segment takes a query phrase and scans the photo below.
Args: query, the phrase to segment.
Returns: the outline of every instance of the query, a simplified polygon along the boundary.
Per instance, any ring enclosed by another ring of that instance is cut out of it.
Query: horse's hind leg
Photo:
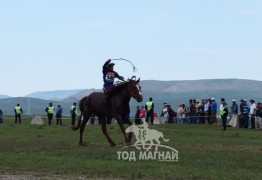
[[[103,133],[106,137],[111,146],[115,146],[116,144],[117,143],[113,142],[111,138],[109,137],[106,126],[106,119],[104,118],[100,118],[101,124],[102,129]]]
[[[83,120],[80,126],[80,138],[79,145],[83,145],[83,140],[82,142],[83,138],[83,134],[86,124],[91,116],[91,114],[93,113],[89,112],[85,114],[83,114]]]

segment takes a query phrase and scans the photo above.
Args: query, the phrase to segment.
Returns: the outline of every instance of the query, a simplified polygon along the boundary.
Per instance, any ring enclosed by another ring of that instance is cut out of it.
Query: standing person
[[[47,113],[48,121],[48,125],[51,125],[51,122],[53,118],[53,116],[55,112],[55,107],[54,107],[52,102],[50,102],[49,105],[45,110]]]
[[[181,108],[182,104],[179,104],[178,109],[176,111],[177,116],[176,116],[175,120],[175,124],[179,124],[181,119],[182,122],[182,106]]]
[[[0,123],[3,123],[3,112],[0,108]]]
[[[160,119],[160,123],[163,124],[167,123],[168,121],[169,116],[168,111],[167,105],[168,105],[165,101],[163,104],[163,108],[161,112]]]
[[[180,103],[178,109],[177,110],[177,114],[176,121],[174,121],[178,124],[184,123],[183,122],[184,108],[182,107],[182,103]]]
[[[216,104],[215,98],[211,98],[212,103],[211,106],[211,120],[212,118],[211,122],[217,124],[217,102]]]
[[[220,115],[221,117],[221,112],[224,108],[224,104],[225,100],[224,98],[221,98],[220,101],[221,102],[219,107]],[[222,121],[222,116],[221,119]],[[227,104],[226,103],[226,105],[227,105]]]
[[[208,114],[209,119],[208,117],[208,122],[211,126],[212,122],[211,113],[212,103],[211,99],[208,99],[209,103]]]
[[[240,99],[240,103],[239,108],[240,112],[239,121],[239,128],[242,128],[243,120],[243,113],[244,115],[243,111],[245,111],[243,109],[244,99]]]
[[[176,111],[175,113],[173,109],[172,109],[170,105],[167,105],[168,113],[168,118],[169,116],[168,120],[168,123],[172,124],[175,123],[176,118],[177,116]]]
[[[139,116],[142,122],[145,121],[146,113],[146,111],[144,107],[145,106],[141,106],[140,111],[140,115]]]
[[[242,122],[240,126],[240,128],[248,128],[248,124],[249,116],[250,108],[246,101],[246,99],[243,99],[241,108],[240,113],[241,111],[241,116]]]
[[[231,127],[238,127],[238,106],[235,99],[232,100],[231,112],[232,116],[230,121],[229,124]]]
[[[200,111],[201,107],[200,109],[201,103],[200,99],[197,99],[196,102],[195,106],[196,112],[196,124],[200,124],[201,119],[200,118],[201,115],[200,114],[201,112]]]
[[[75,122],[77,114],[77,106],[76,108],[77,103],[75,102],[74,101],[73,105],[72,105],[70,110],[71,114],[71,125],[74,126],[75,126]]]
[[[17,104],[14,109],[15,115],[15,123],[17,123],[17,118],[19,121],[20,124],[21,122],[21,114],[23,114],[23,111],[21,107],[20,108],[20,104]]]
[[[255,129],[255,111],[256,107],[255,100],[251,99],[250,102],[251,103],[250,108],[250,113],[251,127],[253,129]]]
[[[135,117],[135,124],[141,124],[140,111],[140,106],[137,106]]]
[[[260,114],[262,111],[262,109],[260,107],[261,105],[260,104],[262,103],[258,102],[255,110],[255,129],[259,130],[260,128]]]
[[[192,117],[193,115],[192,119],[192,123],[194,124],[197,124],[197,112],[198,102],[197,104],[196,99],[193,99],[193,105],[192,103],[193,107],[193,112]]]
[[[227,105],[225,101],[221,99],[222,108],[221,109],[220,114],[222,122],[224,132],[226,130],[227,120],[228,113],[228,109]]]
[[[257,115],[258,117],[256,121],[257,129],[259,130],[260,129],[261,131],[262,127],[262,103],[259,102],[258,105],[258,109],[255,111],[257,111]]]
[[[205,110],[204,112],[205,106],[205,101],[203,98],[199,107],[200,115],[200,122],[201,124],[205,124]]]
[[[103,66],[103,71],[102,69],[104,85],[103,86],[103,90],[106,95],[106,103],[109,104],[110,102],[110,98],[113,93],[114,93],[111,87],[115,86],[114,85],[114,79],[117,78],[123,81],[124,81],[124,77],[119,75],[118,73],[114,71],[114,63],[110,63],[111,61],[111,59],[108,59]]]
[[[189,120],[190,118],[189,123],[192,123],[193,122],[193,118],[194,114],[193,116],[194,110],[194,106],[193,101],[191,98],[189,101]]]
[[[186,123],[186,120],[187,108],[185,105],[185,104],[182,103],[182,107],[183,111],[182,116],[182,122],[185,123]]]
[[[208,99],[205,99],[204,109],[205,119],[205,124],[209,123],[210,121],[209,112],[208,114],[209,107],[209,103]]]
[[[63,111],[61,106],[59,103],[56,111],[56,117],[57,125],[61,125],[62,127],[62,111]]]
[[[150,97],[148,103],[147,101],[145,106],[146,112],[146,122],[148,123],[149,116],[151,120],[151,125],[153,125],[154,116],[153,118],[154,110],[154,106],[153,99],[154,98]]]

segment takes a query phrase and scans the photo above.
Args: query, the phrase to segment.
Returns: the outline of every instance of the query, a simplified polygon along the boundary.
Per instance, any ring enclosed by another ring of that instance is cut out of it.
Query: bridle
[[[115,85],[118,86],[126,85],[127,89],[126,87],[126,93],[130,96],[139,101],[141,100],[142,102],[143,97],[141,93],[141,88],[139,84],[139,80],[136,80],[136,78],[134,75],[132,78],[127,80],[127,81],[120,82]]]
[[[142,94],[137,93],[137,91],[140,92],[140,89],[137,89],[133,87],[135,86],[139,86],[137,82],[135,81],[130,81],[129,83],[128,81],[128,85],[127,88],[130,95],[132,97],[136,99],[137,99],[142,96],[140,95]]]

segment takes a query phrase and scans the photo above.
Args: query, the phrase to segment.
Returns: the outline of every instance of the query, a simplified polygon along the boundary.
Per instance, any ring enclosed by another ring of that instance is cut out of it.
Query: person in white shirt
[[[255,111],[256,107],[255,100],[251,99],[250,102],[251,103],[250,106],[250,113],[251,127],[253,129],[255,129]]]
[[[209,111],[208,113],[209,109],[209,103],[208,99],[205,99],[204,109],[205,119],[205,124],[208,124],[209,122],[210,117],[209,116]]]
[[[177,116],[176,120],[177,124],[179,124],[183,123],[183,118],[184,110],[182,106],[182,102],[180,105],[179,103],[179,108],[177,110]]]
[[[168,104],[166,102],[165,104],[164,102],[163,107],[161,115],[160,122],[162,124],[168,123],[169,114],[168,111],[168,106],[167,108]]]

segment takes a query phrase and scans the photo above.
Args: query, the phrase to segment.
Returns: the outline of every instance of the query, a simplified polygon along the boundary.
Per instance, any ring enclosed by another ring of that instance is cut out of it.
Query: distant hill
[[[26,97],[37,98],[47,100],[55,100],[59,101],[64,99],[80,91],[82,91],[82,89],[77,89],[75,90],[64,90],[48,91],[41,91],[32,93],[25,96]]]
[[[77,101],[86,96],[87,96],[93,92],[102,92],[102,90],[100,89],[85,89],[87,90],[82,90],[77,92],[77,93],[74,94],[65,98],[64,101]]]
[[[10,98],[10,96],[6,95],[0,95],[0,99]]]
[[[137,103],[133,98],[130,103],[131,111],[131,116],[134,116],[136,107],[138,105],[145,105],[146,101],[152,96],[155,104],[155,111],[160,114],[162,107],[164,101],[170,104],[174,110],[177,110],[178,105],[180,102],[185,103],[187,106],[189,99],[204,99],[208,98],[215,97],[218,103],[220,103],[220,98],[224,97],[229,105],[231,105],[231,100],[236,99],[238,103],[241,98],[246,98],[247,100],[254,99],[258,102],[258,101],[262,101],[262,96],[261,92],[262,88],[262,81],[247,80],[237,79],[215,79],[211,80],[201,80],[179,81],[163,81],[149,80],[141,81],[140,84],[142,88],[142,93],[144,97],[143,103]],[[83,97],[88,95],[93,92],[97,91],[102,92],[102,89],[88,89],[84,90],[77,90],[42,92],[40,93],[39,98],[43,99],[29,98],[14,98],[0,99],[0,108],[4,110],[6,114],[7,113],[13,114],[13,109],[16,103],[20,103],[23,107],[25,113],[27,112],[28,102],[30,100],[31,108],[31,113],[33,114],[37,113],[41,114],[45,114],[44,110],[47,105],[51,99],[59,99],[59,102],[54,100],[54,104],[61,103],[65,110],[64,112],[69,115],[69,109],[73,102],[77,102]]]
[[[146,101],[152,96],[155,103],[155,111],[160,114],[163,102],[166,102],[170,104],[174,110],[177,110],[177,107],[180,102],[185,103],[187,106],[189,99],[204,99],[214,97],[220,102],[220,98],[224,97],[230,106],[232,99],[240,100],[241,98],[245,98],[248,100],[252,98],[258,101],[262,101],[262,96],[261,92],[262,88],[262,81],[249,80],[237,79],[214,79],[210,80],[199,80],[177,81],[166,81],[146,80],[140,82],[144,99],[142,103],[138,103],[132,99],[130,104],[131,108],[132,116],[135,112],[135,107],[138,105],[145,105]],[[80,99],[94,91],[100,91],[102,90],[88,89],[89,90],[84,90],[68,98],[76,99]]]
[[[141,81],[141,85],[145,91],[160,92],[176,93],[189,92],[203,91],[220,90],[227,90],[231,91],[238,90],[243,90],[250,91],[259,90],[262,86],[262,81],[249,80],[239,79],[211,79],[209,80],[198,80],[176,81],[161,81],[149,80]]]

